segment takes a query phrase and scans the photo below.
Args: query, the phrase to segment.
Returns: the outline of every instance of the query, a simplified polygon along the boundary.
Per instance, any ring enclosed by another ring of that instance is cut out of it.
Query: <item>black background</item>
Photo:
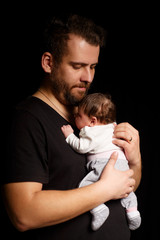
[[[39,54],[39,37],[44,22],[48,16],[60,13],[62,14],[68,12],[77,13],[93,19],[98,24],[104,27],[107,31],[107,43],[106,48],[101,51],[98,65],[96,69],[96,73],[91,92],[110,92],[117,107],[117,122],[128,122],[134,126],[139,132],[141,140],[141,148],[143,167],[142,181],[136,193],[138,198],[139,207],[142,217],[142,224],[140,228],[132,233],[132,240],[138,240],[146,236],[150,239],[154,239],[157,233],[157,202],[158,186],[158,162],[159,158],[158,151],[159,113],[159,75],[157,75],[158,61],[158,23],[157,6],[144,3],[138,4],[129,3],[121,4],[116,3],[110,4],[102,2],[83,2],[59,3],[46,1],[41,3],[33,3],[28,2],[7,4],[1,8],[1,103],[2,109],[1,120],[3,120],[1,125],[3,133],[12,107],[37,89],[40,77],[39,70],[40,65]],[[1,228],[5,233],[6,231],[4,222],[7,220],[2,219]],[[5,144],[6,129],[3,138]],[[3,210],[0,211],[2,218]]]

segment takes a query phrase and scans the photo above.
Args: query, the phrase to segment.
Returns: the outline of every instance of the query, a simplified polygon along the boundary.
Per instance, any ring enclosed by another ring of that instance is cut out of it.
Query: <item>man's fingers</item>
[[[109,164],[114,166],[116,162],[118,157],[118,153],[117,152],[113,152],[111,155],[109,160],[108,163]]]

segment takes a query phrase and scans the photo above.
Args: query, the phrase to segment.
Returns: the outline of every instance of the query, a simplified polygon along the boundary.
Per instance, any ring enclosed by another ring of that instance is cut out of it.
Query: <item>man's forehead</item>
[[[90,63],[92,62],[92,64],[98,62],[98,60],[100,48],[99,46],[95,46],[88,43],[86,40],[79,36],[71,34],[69,39],[68,42],[68,44],[67,55],[73,58],[72,60],[73,62]]]

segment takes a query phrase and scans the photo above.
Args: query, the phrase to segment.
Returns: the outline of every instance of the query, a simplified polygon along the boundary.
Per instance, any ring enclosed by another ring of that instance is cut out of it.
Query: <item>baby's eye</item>
[[[80,118],[81,117],[79,113],[77,113],[73,116],[75,116],[75,118]]]
[[[78,113],[75,113],[74,116],[75,119],[78,115]]]

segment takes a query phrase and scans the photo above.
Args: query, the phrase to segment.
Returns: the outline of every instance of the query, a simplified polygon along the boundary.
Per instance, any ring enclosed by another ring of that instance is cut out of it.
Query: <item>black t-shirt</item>
[[[34,97],[29,97],[27,100],[17,106],[15,112],[11,130],[9,149],[9,156],[6,162],[6,168],[3,181],[5,183],[30,181],[35,182],[39,182],[43,184],[43,189],[48,190],[65,190],[77,188],[79,183],[87,173],[86,166],[86,160],[85,155],[76,153],[66,142],[63,134],[61,131],[61,126],[69,123],[49,106],[38,98]],[[69,221],[53,226],[32,230],[22,233],[17,233],[21,239],[25,239],[52,240],[84,240],[130,240],[130,231],[126,220],[125,211],[121,205],[119,200],[107,202],[107,205],[110,210],[110,214],[108,218],[101,228],[95,232],[91,230],[91,214],[88,212],[77,217]]]

